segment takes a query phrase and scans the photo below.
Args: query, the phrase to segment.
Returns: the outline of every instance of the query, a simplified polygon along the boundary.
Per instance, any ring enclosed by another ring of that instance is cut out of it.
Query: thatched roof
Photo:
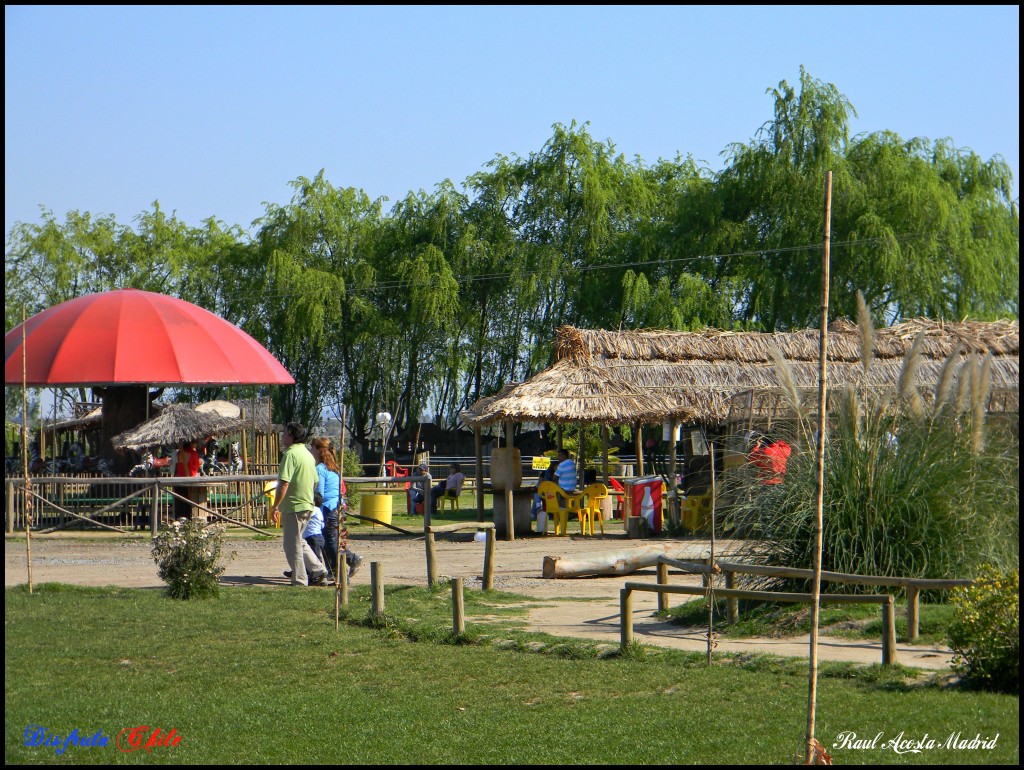
[[[119,449],[140,450],[168,444],[173,444],[233,433],[240,430],[247,425],[246,420],[226,418],[212,411],[198,411],[189,405],[179,404],[171,404],[163,409],[159,415],[113,438],[113,445]]]
[[[221,416],[229,418],[239,418],[241,415],[241,408],[236,404],[229,401],[221,400],[213,400],[199,405],[195,407],[196,411],[203,412],[213,412]]]
[[[783,394],[790,386],[807,399],[817,391],[819,332],[815,330],[771,334],[708,330],[699,332],[587,330],[563,326],[557,333],[555,364],[524,383],[507,386],[502,392],[474,404],[460,416],[468,425],[483,426],[503,419],[614,423],[659,422],[670,417],[719,423],[742,413],[766,414],[785,411]],[[1010,321],[943,323],[920,319],[873,331],[871,364],[866,373],[861,362],[862,337],[857,325],[843,319],[830,325],[828,379],[830,389],[856,381],[868,388],[891,388],[899,382],[906,354],[921,335],[922,362],[917,372],[917,383],[926,396],[933,391],[946,359],[957,350],[960,361],[992,353],[990,408],[997,412],[1019,410],[1019,323]],[[782,383],[772,352],[780,353],[793,379]]]
[[[472,416],[465,420],[472,425],[484,425],[504,420],[546,422],[595,422],[618,425],[623,408],[638,419],[659,421],[662,415],[673,409],[673,401],[669,396],[652,390],[639,387],[625,379],[610,378],[597,367],[577,366],[562,360],[524,383],[509,385],[496,395],[482,399],[472,406]]]
[[[679,362],[697,360],[708,362],[755,363],[772,363],[772,347],[778,349],[788,361],[817,361],[819,354],[819,332],[815,329],[778,333],[735,332],[710,329],[698,332],[589,330],[566,326],[558,330],[556,344],[556,360],[570,359],[579,364],[608,360]],[[1019,357],[1019,324],[1015,321],[942,323],[925,319],[915,319],[874,331],[872,353],[874,360],[902,360],[919,334],[924,333],[923,355],[927,358],[943,360],[960,344],[965,352],[992,353],[996,356]],[[830,362],[859,362],[861,357],[861,337],[858,327],[845,318],[830,323],[828,349]]]

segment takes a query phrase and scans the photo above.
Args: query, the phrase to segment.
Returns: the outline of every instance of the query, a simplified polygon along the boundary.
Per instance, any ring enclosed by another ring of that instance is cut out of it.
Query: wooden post
[[[341,504],[341,485],[344,474],[345,444],[345,434],[347,418],[347,405],[342,404],[342,415],[339,439],[338,473],[339,477],[339,499],[335,514],[337,520],[335,536],[335,548],[336,558],[334,567],[335,583],[335,611],[336,631],[340,626],[340,607],[348,604],[348,571],[342,567],[343,563],[342,550],[342,530],[347,527],[345,509]],[[347,540],[344,544],[347,549]]]
[[[511,485],[505,488],[504,494],[506,506],[506,540],[510,542],[515,541],[514,526],[513,493]],[[505,420],[504,424],[506,437],[506,447],[511,457],[514,457],[513,433],[512,428],[513,424],[511,420]]]
[[[434,533],[429,531],[425,533],[426,553],[427,580],[428,588],[434,588],[438,578],[437,573],[437,566]]]
[[[668,582],[668,565],[662,561],[657,564],[657,583],[660,585],[666,585]],[[663,592],[658,592],[658,612],[665,612],[668,608],[668,595]]]
[[[336,598],[337,602],[341,606],[346,606],[349,602],[349,585],[348,570],[339,566],[339,570],[336,574],[337,581],[338,595]],[[345,563],[339,559],[340,564]]]
[[[882,644],[883,646],[883,657],[882,661],[883,665],[895,665],[897,661],[894,597],[890,594],[882,608],[883,612]]]
[[[624,588],[620,590],[620,650],[624,652],[627,647],[633,640],[632,589]]]
[[[490,528],[486,530],[486,536],[484,566],[482,582],[483,590],[492,590],[493,586],[495,551],[496,538],[494,528]]]
[[[820,610],[821,561],[823,533],[824,461],[827,356],[827,336],[829,297],[830,237],[832,172],[828,170],[826,174],[825,189],[824,235],[822,266],[822,298],[819,343],[818,436],[816,451],[816,486],[817,490],[816,511],[813,529],[813,558],[814,576],[812,584],[811,621],[809,653],[809,672],[808,701],[805,742],[805,762],[811,762],[813,755],[817,690],[818,656],[818,629]]]
[[[6,512],[7,516],[6,531],[7,534],[12,534],[14,530],[15,507],[14,494],[15,487],[12,481],[8,479],[6,486]]]
[[[423,482],[423,501],[424,509],[423,520],[425,529],[430,526],[432,522],[433,502],[433,491],[432,478],[429,469],[426,473],[427,481]]]
[[[610,488],[609,459],[608,460],[610,440],[609,439],[609,431],[607,425],[601,425],[600,429],[602,445],[602,468],[604,484]]]
[[[383,575],[382,564],[378,562],[371,562],[371,594],[372,598],[371,613],[374,617],[379,617],[384,615],[384,602]]]
[[[710,442],[709,448],[710,454],[711,489],[711,530],[709,564],[713,566],[715,562],[715,508],[716,486],[715,463],[715,451],[714,442]],[[707,574],[705,584],[708,589],[708,623],[707,646],[707,664],[709,667],[712,663],[713,635],[714,593],[714,574]]]
[[[906,590],[907,604],[907,614],[908,640],[912,642],[917,640],[919,635],[919,599],[920,589],[915,586],[907,586]]]
[[[451,579],[453,615],[453,631],[457,637],[465,633],[465,616],[464,609],[463,578],[459,577]]]
[[[31,483],[29,472],[27,447],[28,439],[27,386],[26,314],[25,305],[22,304],[22,357],[23,379],[23,436],[22,447],[24,478],[24,504],[26,547],[26,560],[28,591],[32,595],[34,586],[32,568],[31,545],[32,503],[30,495]],[[44,457],[41,450],[41,459]]]
[[[680,522],[680,502],[678,498],[677,450],[677,443],[675,439],[678,421],[674,416],[670,421],[670,452],[669,475],[669,519],[674,525],[678,526]]]
[[[727,620],[730,624],[734,624],[738,622],[738,599],[731,597],[726,600],[727,612]],[[726,589],[735,589],[735,573],[730,570],[725,570],[725,585]]]
[[[159,479],[155,479],[153,489],[150,510],[150,527],[152,536],[157,537],[159,526],[159,505],[161,494]]]
[[[637,478],[643,477],[643,425],[638,423],[633,426],[633,441],[636,445],[637,449]]]
[[[477,522],[484,522],[484,508],[483,465],[482,442],[481,430],[479,426],[473,426],[475,447],[476,473],[475,486],[476,500]]]

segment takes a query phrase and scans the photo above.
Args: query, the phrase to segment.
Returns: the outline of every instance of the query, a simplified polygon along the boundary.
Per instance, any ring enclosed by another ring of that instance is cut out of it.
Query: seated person
[[[748,458],[758,469],[761,483],[765,485],[776,485],[782,483],[787,469],[788,459],[792,451],[790,445],[782,440],[774,440],[762,434],[755,434],[752,438],[753,446],[749,452]]]
[[[559,449],[557,454],[558,464],[554,472],[556,480],[561,489],[567,493],[571,494],[575,492],[577,485],[577,469],[575,464],[570,458],[568,451],[564,449]]]
[[[438,504],[439,498],[443,495],[448,495],[457,498],[460,496],[462,487],[465,477],[461,470],[459,463],[453,462],[450,466],[451,472],[446,480],[432,488],[432,512],[436,515],[438,508]]]
[[[416,472],[416,476],[425,476],[426,480],[412,483],[409,489],[410,509],[409,514],[412,515],[416,513],[416,506],[422,503],[425,497],[425,490],[430,488],[429,463],[425,460],[420,462]]]

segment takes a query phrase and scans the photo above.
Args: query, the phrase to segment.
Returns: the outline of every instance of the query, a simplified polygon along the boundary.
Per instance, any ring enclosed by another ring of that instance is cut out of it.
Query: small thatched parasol
[[[212,411],[199,411],[189,405],[173,404],[164,408],[160,414],[132,429],[114,437],[113,444],[118,449],[140,450],[166,444],[177,444],[194,440],[198,441],[208,437],[229,434],[240,430],[248,424],[242,419],[224,417]]]
[[[195,407],[196,411],[203,412],[212,412],[226,418],[239,418],[241,415],[241,410],[239,406],[231,402],[223,400],[213,400],[199,405]]]

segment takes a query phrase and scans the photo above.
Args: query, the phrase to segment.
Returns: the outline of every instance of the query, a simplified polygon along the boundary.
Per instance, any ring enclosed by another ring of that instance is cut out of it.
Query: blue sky
[[[61,219],[71,209],[112,215],[126,225],[155,201],[193,226],[210,216],[247,227],[264,212],[264,202],[283,204],[291,199],[290,181],[325,169],[329,182],[398,201],[410,190],[431,189],[446,178],[459,185],[498,154],[526,155],[543,147],[555,123],[588,122],[593,138],[613,141],[619,152],[648,162],[687,153],[719,170],[728,143],[749,141],[773,112],[768,90],[784,80],[797,85],[802,64],[814,78],[835,84],[859,111],[852,133],[889,129],[905,137],[949,138],[987,158],[1000,153],[1014,171],[1014,199],[1019,193],[1019,7],[994,7],[458,7],[5,7],[5,234],[16,221],[39,222],[41,205]]]

